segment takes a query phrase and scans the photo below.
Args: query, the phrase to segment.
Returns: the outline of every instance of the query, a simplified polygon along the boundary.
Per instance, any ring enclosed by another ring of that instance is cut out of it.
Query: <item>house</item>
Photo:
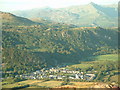
[[[60,76],[58,76],[57,79],[62,79],[62,77]]]
[[[43,79],[43,76],[38,77],[42,79]]]
[[[79,78],[84,79],[84,76],[82,75],[79,76],[81,77]]]
[[[38,69],[36,72],[37,74],[41,73]]]
[[[75,79],[75,78],[70,76],[69,78],[71,79]]]
[[[85,76],[86,80],[93,80],[95,76],[95,74],[86,74]]]
[[[33,72],[33,74],[37,74],[37,72]]]
[[[75,75],[75,79],[79,79],[79,77],[76,73]]]

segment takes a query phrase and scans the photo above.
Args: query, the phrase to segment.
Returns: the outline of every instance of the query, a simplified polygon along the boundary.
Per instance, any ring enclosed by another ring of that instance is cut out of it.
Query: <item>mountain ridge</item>
[[[86,26],[91,27],[99,26],[102,27],[117,27],[118,16],[117,12],[117,8],[113,7],[107,7],[106,5],[102,6],[104,5],[99,5],[94,3],[90,3],[86,5],[80,5],[68,7],[62,8],[58,8],[56,9],[48,7],[45,8],[35,9],[20,11],[12,12],[13,14],[21,16],[28,18],[41,18],[55,22],[61,23],[72,24],[82,27]]]

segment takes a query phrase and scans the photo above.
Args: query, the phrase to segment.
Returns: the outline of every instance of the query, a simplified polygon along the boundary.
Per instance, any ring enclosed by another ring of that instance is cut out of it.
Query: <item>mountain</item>
[[[0,12],[0,14],[3,26],[5,23],[5,25],[9,24],[14,25],[34,25],[39,23],[37,23],[32,21],[26,18],[20,17],[17,16],[10,13],[2,12]]]
[[[96,26],[105,27],[117,27],[118,14],[117,11],[118,13],[117,7],[118,9],[117,5],[99,5],[92,2],[93,3],[90,3],[86,5],[82,5],[74,6],[63,8],[55,9],[47,7],[38,9],[33,9],[29,10],[19,11],[11,12],[14,13],[16,15],[22,16],[28,18],[41,18],[52,21],[61,23],[72,24],[83,27],[84,26],[88,26],[92,27]]]
[[[7,23],[7,24],[2,25],[2,54],[3,60],[2,58],[3,68],[3,77],[12,76],[17,75],[15,74],[20,74],[32,72],[36,70],[41,69],[45,67],[49,67],[67,64],[69,63],[72,64],[81,62],[86,60],[87,57],[99,55],[110,54],[116,54],[118,50],[118,40],[117,42],[118,36],[118,32],[116,28],[110,29],[106,29],[99,27],[79,27],[72,25],[57,23],[53,22],[53,23],[45,21],[42,26],[34,23],[31,21],[25,18],[19,17],[9,13],[1,13],[5,15],[2,21],[2,23],[8,22]],[[44,21],[44,18],[37,22],[41,22]],[[25,20],[26,22],[23,21]]]

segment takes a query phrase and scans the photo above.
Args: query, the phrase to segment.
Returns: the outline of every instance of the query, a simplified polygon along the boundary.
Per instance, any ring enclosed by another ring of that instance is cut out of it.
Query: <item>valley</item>
[[[118,65],[116,61],[118,60],[118,55],[112,54],[114,55],[108,54],[110,55],[103,55],[95,57],[93,58],[97,58],[96,61],[92,61],[88,62],[88,61],[82,63],[78,65],[79,64],[73,65],[68,65],[64,67],[54,67],[50,69],[46,68],[47,69],[43,68],[42,70],[38,70],[32,73],[30,73],[22,75],[16,75],[15,78],[19,78],[16,80],[18,80],[17,82],[13,80],[13,82],[11,82],[11,80],[10,79],[14,78],[12,77],[7,77],[7,79],[3,79],[3,87],[5,88],[9,87],[14,88],[21,88],[19,87],[28,88],[112,88],[117,86],[118,80],[119,72],[117,72],[117,66],[115,65]],[[22,81],[20,81],[20,78],[22,78]],[[108,66],[112,65],[111,68]],[[112,55],[113,59],[109,57],[111,57]],[[107,60],[105,58],[106,56]],[[83,65],[84,63],[84,67]],[[102,69],[99,69],[100,68]]]
[[[15,14],[4,12],[0,12],[0,14],[2,17],[2,48],[1,46],[2,52],[2,63],[0,64],[2,67],[2,77],[1,79],[3,88],[35,88],[108,88],[119,87],[119,83],[118,78],[120,74],[119,70],[120,68],[118,64],[119,53],[118,44],[118,38],[119,32],[117,26],[117,21],[116,23],[117,18],[116,14],[109,15],[110,12],[106,12],[109,8],[111,12],[117,12],[114,6],[110,8],[106,6],[101,6],[94,3],[91,3],[86,6],[64,8],[53,10],[48,8],[35,10],[36,12],[27,11],[16,13],[18,12],[12,12]],[[93,16],[95,16],[95,20],[93,22]],[[102,19],[98,16],[101,15]],[[102,22],[103,18],[105,23]],[[84,7],[83,12],[81,10]],[[39,15],[36,13],[40,12]],[[88,17],[86,18],[82,16]],[[71,24],[71,20],[73,21]],[[93,11],[92,13],[91,8]],[[45,13],[50,13],[48,14]]]

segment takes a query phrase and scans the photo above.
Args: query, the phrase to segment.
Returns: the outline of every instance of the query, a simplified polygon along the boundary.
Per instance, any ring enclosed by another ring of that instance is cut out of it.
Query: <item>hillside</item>
[[[79,26],[85,26],[92,27],[96,26],[105,27],[117,27],[117,23],[118,15],[117,5],[104,5],[106,6],[96,4],[94,3],[89,3],[91,4],[83,5],[73,6],[64,8],[60,8],[56,9],[50,8],[48,7],[35,9],[20,11],[15,11],[11,13],[15,13],[13,14],[17,15],[29,18],[42,18],[48,20],[50,20],[56,22],[69,24],[73,24]]]
[[[16,16],[10,13],[0,12],[1,19],[2,21],[2,25],[10,25],[8,24],[15,25],[31,25],[40,24],[35,22],[34,22],[26,18]]]
[[[24,24],[23,26],[22,22],[24,18],[19,17],[19,19],[15,16],[11,14],[7,14],[11,16],[11,18],[8,23],[9,23],[15,20],[15,23],[19,22],[19,25],[14,24],[14,23],[8,24],[3,25],[2,38],[2,43],[3,67],[3,72],[6,74],[2,76],[11,75],[12,75],[30,72],[46,67],[56,66],[71,63],[71,64],[78,63],[85,60],[86,57],[97,55],[112,54],[116,54],[118,49],[118,45],[117,38],[118,33],[117,29],[106,29],[98,27],[90,28],[82,28],[74,26],[62,24],[51,24],[46,22],[46,24],[42,26],[40,25],[34,25],[34,24],[29,26]],[[4,20],[8,20],[8,16],[5,14],[7,16],[4,16]],[[27,19],[24,20],[31,22]]]
[[[118,54],[106,54],[108,55],[103,55],[93,56],[86,59],[86,62],[80,62],[80,64],[70,65],[69,65],[66,67],[65,68],[74,70],[77,69],[81,70],[82,72],[91,73],[96,73],[97,77],[93,80],[96,81],[100,81],[110,83],[110,82],[114,82],[119,83],[118,77],[119,77],[120,72],[118,71],[120,67],[119,68],[118,59]]]

